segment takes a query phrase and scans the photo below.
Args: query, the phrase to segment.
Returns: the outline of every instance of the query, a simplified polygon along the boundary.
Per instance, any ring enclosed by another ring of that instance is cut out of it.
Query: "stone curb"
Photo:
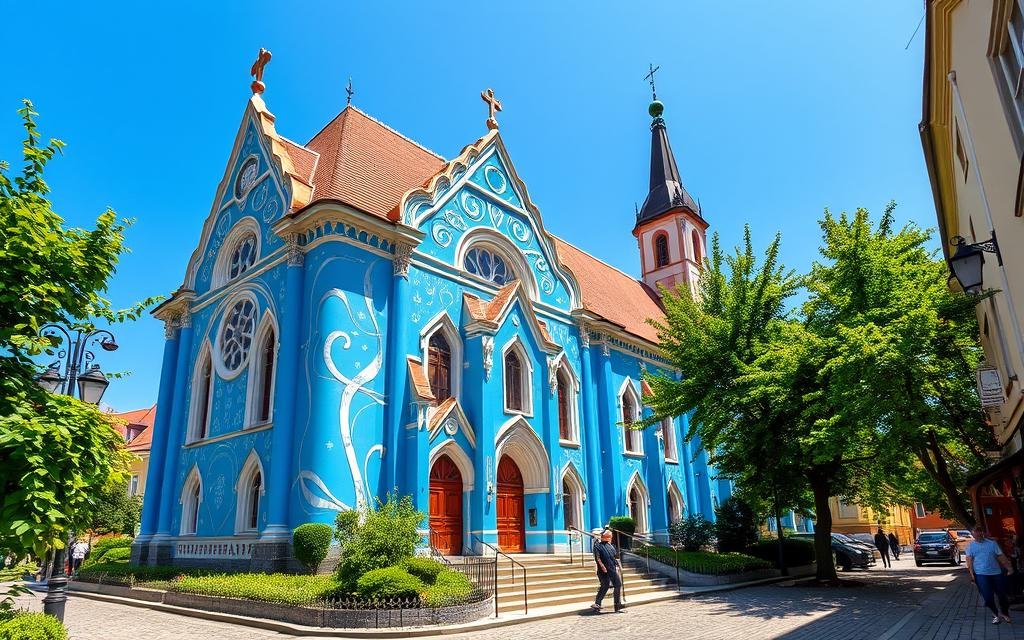
[[[214,612],[177,606],[137,599],[80,590],[72,582],[69,586],[69,595],[129,606],[144,608],[190,617],[262,629],[295,636],[347,638],[397,638],[430,637],[464,633],[577,615],[587,611],[576,606],[535,614],[482,619],[476,622],[454,625],[411,628],[386,629],[351,629],[308,627],[261,618]],[[630,610],[646,604],[732,591],[748,587],[767,585],[794,579],[788,575],[746,582],[693,588],[681,592],[669,591],[641,601],[628,603]]]

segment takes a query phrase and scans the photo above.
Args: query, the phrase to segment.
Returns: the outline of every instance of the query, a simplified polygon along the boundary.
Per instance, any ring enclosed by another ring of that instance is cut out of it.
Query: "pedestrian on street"
[[[71,571],[72,575],[76,574],[83,561],[88,553],[90,546],[84,539],[79,539],[71,546]]]
[[[988,537],[983,526],[979,525],[973,529],[974,540],[968,544],[966,551],[966,565],[971,579],[976,585],[986,605],[993,613],[992,625],[1002,622],[1011,622],[1009,615],[1009,605],[1007,589],[1007,576],[1014,573],[1013,567],[996,540]],[[998,598],[998,610],[995,603]]]
[[[603,600],[609,588],[613,586],[614,608],[615,613],[626,610],[621,600],[622,584],[618,561],[616,557],[615,548],[611,543],[612,537],[612,531],[605,529],[601,535],[601,541],[594,546],[593,552],[597,570],[597,575],[600,585],[596,595],[595,602],[591,607],[594,611],[601,611]]]
[[[889,541],[882,528],[880,527],[877,533],[874,537],[874,542],[876,547],[880,553],[884,568],[891,568],[891,561],[889,555],[890,546]]]
[[[889,546],[895,560],[898,561],[900,554],[900,543],[894,531],[890,531],[888,535]]]

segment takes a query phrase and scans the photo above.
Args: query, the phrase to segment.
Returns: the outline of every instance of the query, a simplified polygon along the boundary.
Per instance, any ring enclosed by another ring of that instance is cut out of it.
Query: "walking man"
[[[883,563],[883,567],[887,568],[891,568],[891,561],[889,557],[890,545],[889,541],[882,528],[880,526],[877,533],[874,537],[874,542],[876,547],[880,553]]]
[[[622,583],[614,546],[611,544],[612,532],[606,529],[601,533],[601,541],[594,546],[593,552],[597,570],[597,576],[600,582],[600,586],[597,592],[595,602],[591,607],[595,611],[601,611],[603,600],[609,588],[613,586],[614,606],[615,613],[626,610],[621,601]]]
[[[888,535],[889,546],[895,560],[898,561],[900,554],[900,546],[899,541],[894,531],[890,531]]]
[[[87,541],[80,539],[71,546],[71,574],[76,574],[88,552],[90,547]]]
[[[996,540],[988,537],[983,526],[977,525],[973,531],[973,541],[967,545],[966,553],[966,565],[971,579],[976,585],[986,605],[993,613],[992,625],[1002,622],[1011,622],[1009,615],[1009,605],[1007,589],[1007,576],[1014,573],[1013,567]],[[996,604],[998,598],[998,610]]]

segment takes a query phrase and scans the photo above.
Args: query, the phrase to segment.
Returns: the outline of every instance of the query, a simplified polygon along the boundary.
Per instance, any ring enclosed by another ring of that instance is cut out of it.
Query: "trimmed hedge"
[[[128,536],[112,536],[114,537],[105,538],[96,542],[92,547],[90,557],[100,558],[107,552],[112,549],[119,548],[130,548],[134,539]]]
[[[68,633],[61,623],[54,617],[41,613],[34,613],[22,612],[5,621],[0,621],[0,640],[68,640]]]
[[[332,595],[338,587],[338,581],[330,575],[317,576],[280,574],[251,574],[242,574],[198,576],[183,576],[169,585],[172,591],[202,595],[245,599],[294,605],[308,604]]]
[[[293,532],[293,549],[295,557],[307,567],[314,574],[328,553],[334,531],[329,525],[320,523],[308,523],[298,526]]]
[[[356,593],[360,596],[367,599],[402,598],[409,598],[416,597],[425,587],[424,582],[399,566],[392,566],[367,572],[357,580]]]
[[[643,556],[645,549],[653,559],[689,572],[708,575],[728,575],[772,568],[774,565],[762,559],[739,553],[715,553],[699,551],[679,551],[664,547],[656,546],[650,546],[637,551],[637,555]]]
[[[462,573],[452,570],[445,569],[437,575],[434,584],[420,593],[421,605],[433,608],[456,605],[465,603],[473,592],[474,588],[470,580]]]
[[[783,550],[786,566],[797,566],[813,564],[815,560],[814,543],[807,540],[788,538],[783,539]],[[766,539],[748,547],[746,552],[750,555],[773,563],[777,563],[778,553],[778,541],[774,539]]]
[[[113,562],[111,563],[122,562],[126,563],[130,560],[131,554],[131,549],[128,547],[116,547],[108,550],[104,553],[102,558],[103,562]]]
[[[636,529],[636,524],[633,518],[629,516],[614,516],[609,519],[608,528],[612,530],[626,533],[631,535],[635,533]]]
[[[402,562],[400,566],[412,575],[420,579],[426,584],[434,584],[438,577],[441,573],[447,571],[445,565],[433,559],[424,557],[413,557]]]
[[[100,562],[81,567],[78,580],[98,579],[106,575],[125,579],[132,578],[137,582],[164,580],[170,580],[182,575],[209,575],[212,571],[200,569],[186,569],[170,566],[143,566],[133,565],[121,562]]]

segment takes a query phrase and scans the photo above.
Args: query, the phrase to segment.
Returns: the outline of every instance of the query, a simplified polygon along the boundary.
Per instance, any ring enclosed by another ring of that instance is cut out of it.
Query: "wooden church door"
[[[463,520],[462,513],[463,482],[458,468],[447,455],[442,455],[435,462],[431,469],[429,483],[429,524],[431,535],[431,544],[444,555],[461,555],[463,534],[462,525]]]
[[[499,463],[497,471],[497,513],[498,547],[505,552],[523,552],[525,548],[524,487],[523,479],[520,470],[513,460],[507,456],[503,456]]]

